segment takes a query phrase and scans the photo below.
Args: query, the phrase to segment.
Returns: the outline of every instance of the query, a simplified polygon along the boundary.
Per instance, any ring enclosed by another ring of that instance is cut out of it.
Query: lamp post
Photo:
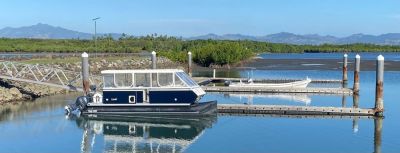
[[[97,47],[97,35],[96,37],[97,33],[97,25],[96,21],[101,18],[99,17],[92,19],[94,22],[95,26],[94,30],[94,34],[95,48],[95,52],[98,52],[96,51]],[[96,54],[95,55],[97,58]]]

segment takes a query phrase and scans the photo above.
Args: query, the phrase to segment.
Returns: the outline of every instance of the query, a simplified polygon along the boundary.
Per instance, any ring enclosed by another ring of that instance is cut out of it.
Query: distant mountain
[[[93,38],[93,34],[80,32],[67,29],[61,27],[57,27],[46,24],[39,23],[35,25],[16,28],[7,27],[2,29],[0,29],[0,37],[13,38],[29,38],[48,39],[91,39]],[[111,35],[115,38],[120,38],[118,37],[122,34],[117,34],[113,33]],[[100,36],[105,34],[98,34]]]
[[[222,35],[210,34],[206,34],[208,35],[204,35],[195,37],[186,38],[189,40],[199,40],[197,39],[203,40],[207,39],[222,40],[253,40],[257,37],[244,35],[238,34],[230,34]]]
[[[309,44],[313,45],[326,44],[342,44],[363,43],[367,43],[385,45],[400,45],[400,33],[390,33],[379,35],[354,34],[347,37],[336,37],[327,35],[323,36],[317,34],[313,34],[301,35],[285,32],[273,34],[262,36],[253,36],[238,34],[233,34],[217,35],[212,33],[200,36],[186,38],[185,40],[209,39],[220,40],[248,40],[268,42],[278,43],[301,44]],[[16,28],[7,27],[0,30],[0,37],[13,38],[29,38],[52,39],[93,39],[93,34],[75,31],[67,29],[60,27],[53,26],[46,24],[39,23],[35,25]],[[119,38],[122,34],[114,33],[109,34],[115,39]],[[103,36],[106,34],[98,34],[98,36]]]
[[[376,36],[375,35],[355,34],[351,35],[347,37],[337,37],[326,35],[328,36],[322,36],[317,34],[301,35],[294,34],[292,33],[283,32],[279,33],[262,36],[251,36],[236,34],[229,34],[223,35],[209,34],[201,36],[193,37],[188,38],[188,40],[203,39],[227,40],[248,40],[269,42],[278,43],[301,44],[309,44],[313,45],[326,44],[346,44],[361,43],[365,43],[385,45],[400,45],[400,33],[392,33],[384,34]]]
[[[400,45],[400,34],[398,33],[387,33],[389,34],[384,34],[376,36],[372,35],[358,34],[354,34],[350,36],[342,38],[337,40],[336,43],[340,44],[357,43],[369,43],[373,44],[392,45]]]
[[[301,44],[318,44],[331,43],[338,39],[332,36],[321,36],[316,34],[310,35],[298,35],[290,33],[285,32],[281,32],[281,33],[274,34],[263,36],[258,38],[258,40],[270,42],[279,43]]]

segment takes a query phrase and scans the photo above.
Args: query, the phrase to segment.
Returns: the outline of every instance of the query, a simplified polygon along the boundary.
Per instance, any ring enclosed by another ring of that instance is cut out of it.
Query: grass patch
[[[38,58],[20,61],[21,63],[32,64],[59,64],[74,63],[81,62],[81,57],[67,57],[65,58]],[[113,62],[118,60],[122,60],[137,59],[150,58],[148,57],[130,57],[122,56],[124,57],[116,56],[112,56],[108,57],[90,57],[90,62],[98,62],[104,59],[109,62]]]

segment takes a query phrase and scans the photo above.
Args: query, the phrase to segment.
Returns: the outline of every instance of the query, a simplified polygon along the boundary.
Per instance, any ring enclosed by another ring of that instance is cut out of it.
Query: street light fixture
[[[101,18],[99,17],[92,19],[93,20],[95,25],[95,28],[94,31],[95,29],[94,33],[95,45],[95,52],[98,52],[96,51],[97,49],[97,35],[96,37],[97,33],[97,25],[96,21]]]

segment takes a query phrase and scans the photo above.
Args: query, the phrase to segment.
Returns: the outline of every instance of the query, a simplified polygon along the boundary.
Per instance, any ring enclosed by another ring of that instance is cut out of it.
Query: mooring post
[[[381,147],[382,129],[383,119],[382,117],[378,117],[374,119],[374,153],[381,153]]]
[[[216,69],[213,69],[213,77],[215,80],[216,76]]]
[[[344,54],[343,59],[343,80],[342,78],[343,84],[347,84],[348,79],[347,74],[347,59],[348,55],[346,54]]]
[[[343,93],[342,98],[342,107],[346,107],[347,100],[345,95]]]
[[[188,72],[189,76],[192,76],[192,54],[190,51],[186,54],[188,54]]]
[[[156,57],[156,52],[155,51],[151,51],[153,52],[150,54],[152,54],[151,58],[152,64],[152,69],[156,69],[157,58]]]
[[[360,56],[358,53],[355,58],[354,76],[354,80],[353,89],[354,94],[359,94],[359,80],[360,64]]]
[[[354,94],[353,97],[353,108],[359,108],[359,95],[358,94]]]
[[[379,116],[383,116],[384,107],[383,100],[383,86],[384,68],[384,57],[381,55],[380,54],[377,58],[376,67],[376,88],[375,103],[375,107],[376,115]]]
[[[353,133],[357,133],[359,129],[358,120],[357,116],[356,118],[355,116],[353,119],[352,130],[353,128]]]
[[[88,55],[85,51],[81,56],[82,56],[82,76],[83,86],[83,90],[85,97],[89,92],[89,88],[90,84],[89,79],[89,62]]]

